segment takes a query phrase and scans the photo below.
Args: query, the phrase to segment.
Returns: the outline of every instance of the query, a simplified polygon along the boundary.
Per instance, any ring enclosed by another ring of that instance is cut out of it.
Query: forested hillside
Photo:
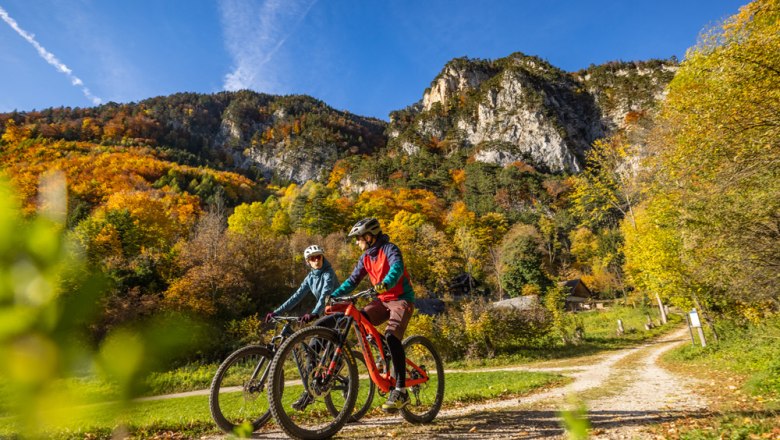
[[[36,216],[40,179],[61,171],[68,185],[67,229],[70,236],[82,246],[92,267],[107,275],[109,288],[89,329],[98,340],[110,329],[161,310],[184,311],[204,318],[222,338],[234,338],[254,315],[267,311],[290,294],[307,272],[300,252],[311,243],[320,243],[342,279],[349,273],[359,250],[344,237],[352,222],[373,215],[403,251],[419,297],[451,298],[452,278],[467,272],[485,287],[489,299],[554,291],[559,281],[580,278],[599,296],[643,303],[656,294],[675,305],[687,307],[697,303],[709,312],[753,318],[778,310],[778,209],[778,116],[780,112],[777,1],[755,1],[689,51],[684,61],[616,62],[567,73],[536,57],[517,53],[498,60],[456,59],[448,63],[416,104],[392,113],[390,123],[338,111],[308,96],[273,96],[247,91],[209,95],[187,94],[81,109],[50,109],[1,115],[0,163],[29,216]]]

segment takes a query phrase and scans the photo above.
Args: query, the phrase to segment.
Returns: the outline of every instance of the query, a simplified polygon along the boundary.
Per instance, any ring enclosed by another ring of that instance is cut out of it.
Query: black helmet
[[[375,218],[364,218],[356,223],[349,232],[348,237],[359,236],[366,234],[371,234],[378,237],[382,232],[381,227],[379,221]]]

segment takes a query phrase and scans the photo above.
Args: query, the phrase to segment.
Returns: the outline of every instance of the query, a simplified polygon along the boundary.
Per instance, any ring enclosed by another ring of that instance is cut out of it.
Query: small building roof
[[[569,296],[584,298],[589,298],[593,297],[593,294],[589,288],[585,284],[581,279],[577,278],[578,279],[569,280],[558,283],[568,289]]]

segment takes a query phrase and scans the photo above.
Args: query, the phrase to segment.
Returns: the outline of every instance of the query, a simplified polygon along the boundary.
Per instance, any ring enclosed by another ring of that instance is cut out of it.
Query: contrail
[[[101,104],[102,99],[92,94],[84,84],[82,80],[73,74],[71,69],[56,58],[56,56],[47,50],[36,41],[33,35],[20,28],[17,22],[12,18],[8,14],[1,6],[0,9],[0,17],[15,31],[35,48],[40,56],[49,64],[53,66],[59,71],[67,76],[70,80],[72,85],[79,87],[87,99],[88,99],[95,105]]]

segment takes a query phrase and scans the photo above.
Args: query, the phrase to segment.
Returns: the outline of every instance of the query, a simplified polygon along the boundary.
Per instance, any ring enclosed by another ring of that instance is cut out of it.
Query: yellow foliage
[[[2,140],[8,143],[14,143],[19,142],[26,139],[30,137],[30,128],[17,126],[16,122],[12,119],[8,119],[7,123],[6,121],[5,131],[2,136]]]
[[[172,194],[159,191],[121,191],[110,195],[103,209],[108,210],[116,210],[127,209],[140,229],[149,237],[158,237],[171,245],[177,238],[186,234],[194,224],[200,213],[198,203],[199,199],[195,196],[184,194]]]
[[[340,160],[335,163],[331,172],[329,176],[327,187],[330,188],[335,189],[339,187],[340,183],[346,175],[348,171],[348,168],[343,160]]]
[[[465,203],[459,200],[453,203],[447,215],[446,220],[447,226],[449,230],[454,230],[460,227],[473,227],[476,220],[476,214],[468,209]]]
[[[402,188],[398,189],[384,189],[362,192],[355,203],[355,210],[359,217],[377,217],[383,225],[393,220],[396,214],[401,211],[405,211],[422,214],[427,220],[437,225],[441,225],[443,221],[444,204],[435,194],[427,190]]]

